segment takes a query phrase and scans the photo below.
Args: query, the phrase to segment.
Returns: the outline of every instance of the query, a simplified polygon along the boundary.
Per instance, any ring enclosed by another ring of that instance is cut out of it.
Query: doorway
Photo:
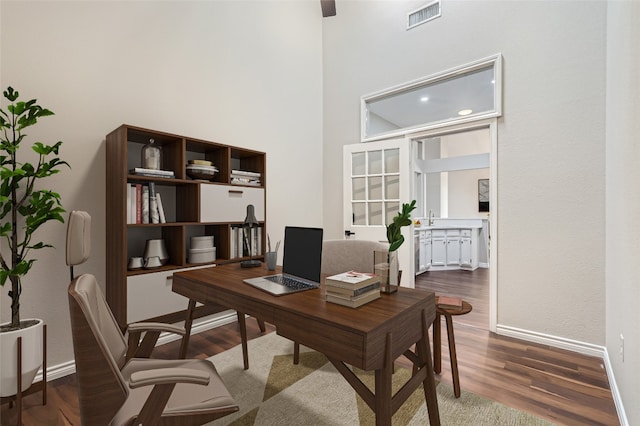
[[[415,287],[427,289],[435,292],[460,297],[470,302],[474,307],[472,314],[461,317],[460,321],[472,326],[495,331],[497,319],[496,297],[497,291],[497,229],[496,225],[497,211],[497,183],[496,151],[497,143],[496,120],[492,119],[478,123],[446,127],[410,136],[412,148],[412,193],[418,201],[418,212],[415,217],[427,218],[429,225],[433,221],[436,225],[453,226],[457,223],[482,222],[482,228],[478,233],[477,268],[464,270],[453,267],[431,267],[415,276]],[[486,182],[490,191],[486,195]]]

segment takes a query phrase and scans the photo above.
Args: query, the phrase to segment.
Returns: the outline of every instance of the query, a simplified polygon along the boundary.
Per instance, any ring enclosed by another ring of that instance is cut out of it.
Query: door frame
[[[498,267],[498,210],[497,206],[498,192],[498,171],[497,156],[498,150],[497,117],[468,123],[455,124],[444,126],[429,130],[405,135],[412,142],[416,139],[423,139],[427,137],[433,137],[442,136],[447,134],[458,133],[482,129],[488,129],[490,140],[490,204],[491,208],[489,218],[489,225],[490,235],[488,255],[489,255],[489,331],[496,332],[497,326]],[[413,195],[415,186],[413,169],[410,178],[411,186],[410,190]]]

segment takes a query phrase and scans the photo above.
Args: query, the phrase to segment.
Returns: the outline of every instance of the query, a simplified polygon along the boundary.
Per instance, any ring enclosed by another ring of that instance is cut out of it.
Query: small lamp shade
[[[258,222],[255,216],[255,210],[253,205],[249,204],[247,207],[247,213],[243,226],[246,227],[253,227],[258,226]]]

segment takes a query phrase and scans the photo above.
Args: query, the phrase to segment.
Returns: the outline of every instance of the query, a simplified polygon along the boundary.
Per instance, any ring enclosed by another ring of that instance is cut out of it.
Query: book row
[[[148,184],[143,184],[127,183],[127,224],[166,223],[166,219],[161,194],[155,191],[155,183],[151,182]]]
[[[247,228],[240,225],[231,227],[230,244],[230,259],[252,256],[259,256],[263,255],[262,246],[262,225],[259,226],[248,228]]]

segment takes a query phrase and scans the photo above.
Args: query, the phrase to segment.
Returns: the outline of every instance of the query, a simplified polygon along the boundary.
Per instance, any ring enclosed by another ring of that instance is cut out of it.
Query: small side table
[[[456,398],[459,398],[461,394],[458,369],[452,316],[463,315],[472,311],[472,305],[465,301],[462,301],[462,309],[446,308],[436,305],[436,313],[433,330],[434,362],[434,371],[439,374],[441,371],[441,317],[444,316],[446,321],[450,357],[453,380],[454,393]]]

